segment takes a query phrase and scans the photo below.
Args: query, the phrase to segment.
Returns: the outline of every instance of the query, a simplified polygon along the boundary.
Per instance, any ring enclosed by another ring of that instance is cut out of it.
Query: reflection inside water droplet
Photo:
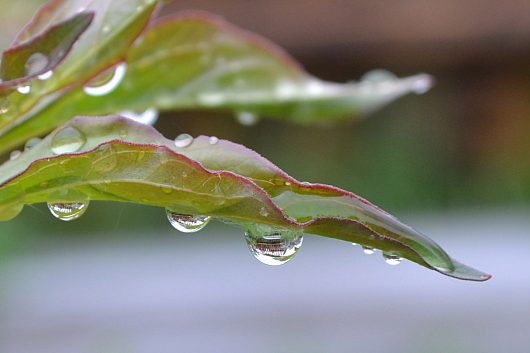
[[[176,213],[166,209],[166,214],[168,219],[170,223],[173,227],[181,232],[186,233],[191,233],[199,231],[205,227],[209,222],[211,218],[210,216],[192,215],[182,214]]]
[[[52,139],[51,144],[51,149],[53,153],[57,155],[77,152],[86,142],[86,138],[83,133],[76,128],[71,126],[62,129],[57,132]]]
[[[52,77],[53,76],[53,72],[54,71],[50,70],[48,71],[47,71],[42,74],[37,76],[38,79],[42,81],[46,80]]]
[[[292,259],[301,247],[303,240],[303,231],[295,229],[287,229],[273,228],[270,226],[262,224],[251,224],[246,226],[245,236],[248,247],[256,259],[265,264],[274,266],[283,264]]]
[[[87,200],[86,202],[64,203],[48,203],[48,207],[52,215],[59,219],[63,221],[70,221],[78,218],[84,214],[88,207],[89,203]]]
[[[193,138],[191,135],[183,133],[179,135],[175,138],[174,143],[176,147],[181,148],[187,147],[192,144],[193,140]]]
[[[112,69],[112,71],[104,73],[84,86],[83,89],[86,94],[92,96],[102,96],[107,94],[111,92],[118,87],[122,80],[125,75],[127,67],[125,63],[121,63]]]

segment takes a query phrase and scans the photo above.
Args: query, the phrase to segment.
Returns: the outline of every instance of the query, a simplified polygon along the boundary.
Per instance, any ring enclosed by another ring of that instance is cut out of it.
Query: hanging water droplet
[[[209,144],[214,145],[218,143],[219,139],[215,136],[211,136],[210,138],[209,136]]]
[[[122,63],[113,68],[113,70],[109,73],[107,72],[93,80],[83,87],[85,93],[91,96],[102,96],[107,94],[113,91],[121,82],[126,72],[126,67],[127,67],[125,63]]]
[[[367,246],[362,246],[363,252],[368,255],[371,255],[375,253],[375,248]]]
[[[118,114],[120,115],[138,122],[148,125],[154,125],[156,122],[158,118],[159,114],[157,110],[153,108],[151,108],[141,113],[139,113],[132,111],[123,111]]]
[[[193,140],[193,138],[191,135],[183,133],[179,135],[175,138],[174,143],[176,147],[181,148],[187,147],[192,144]]]
[[[393,266],[400,264],[402,260],[402,258],[394,254],[388,253],[383,253],[383,257],[384,257],[386,263]]]
[[[22,155],[21,151],[17,150],[13,150],[10,154],[9,159],[11,160],[15,160],[20,157],[21,153]]]
[[[256,124],[259,120],[258,116],[256,114],[249,112],[238,112],[236,116],[236,120],[242,125],[247,126],[251,126]]]
[[[270,265],[281,265],[292,259],[301,247],[303,240],[303,231],[292,229],[279,229],[263,224],[251,224],[246,227],[245,237],[250,250],[256,259],[265,264]]]
[[[78,218],[84,214],[88,207],[89,203],[87,200],[86,202],[64,203],[48,203],[48,207],[52,215],[59,219],[63,221],[70,221]]]
[[[43,140],[37,137],[35,137],[30,139],[25,143],[24,150],[25,151],[29,150],[38,144]]]
[[[21,94],[29,94],[31,91],[31,87],[28,83],[28,85],[21,85],[17,87],[17,91]]]
[[[383,69],[377,69],[366,72],[363,76],[362,76],[360,81],[363,83],[381,83],[396,80],[397,78],[393,73],[387,70]]]
[[[54,71],[50,70],[45,72],[44,73],[37,76],[37,77],[39,80],[43,81],[47,80],[53,76],[53,72]]]
[[[183,214],[175,213],[167,209],[166,210],[167,217],[170,223],[173,227],[181,232],[187,233],[191,233],[199,231],[205,227],[209,222],[211,218],[210,216],[199,216]]]
[[[53,153],[57,155],[77,152],[86,142],[86,138],[83,133],[76,128],[71,126],[69,126],[57,132],[52,139],[51,144],[51,149]]]
[[[26,62],[25,67],[25,74],[26,76],[30,76],[34,75],[38,72],[40,72],[45,69],[48,64],[49,61],[47,56],[41,53],[37,52],[31,55]]]
[[[358,244],[353,242],[351,244],[354,246],[358,246]]]

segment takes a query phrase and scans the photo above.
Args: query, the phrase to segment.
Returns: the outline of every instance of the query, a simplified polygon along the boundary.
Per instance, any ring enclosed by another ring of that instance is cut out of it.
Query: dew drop
[[[111,92],[118,87],[122,80],[125,75],[127,67],[125,63],[122,63],[113,68],[113,70],[109,73],[105,73],[93,80],[83,87],[84,92],[88,95],[93,96],[102,96],[107,94]]]
[[[47,80],[53,76],[53,72],[54,71],[50,70],[45,72],[44,73],[37,76],[37,77],[39,80],[43,81]]]
[[[258,116],[256,114],[249,112],[240,112],[236,114],[236,119],[241,125],[248,126],[256,125],[259,120]]]
[[[261,224],[253,224],[247,226],[245,234],[246,241],[251,252],[257,260],[265,264],[274,266],[283,264],[292,259],[301,247],[303,240],[303,231],[290,229],[275,229],[270,226]]]
[[[383,257],[384,257],[386,263],[393,266],[400,264],[402,260],[402,258],[394,254],[388,253],[383,253]]]
[[[175,138],[174,143],[176,147],[181,148],[187,147],[191,145],[193,141],[193,137],[191,135],[184,133],[179,135]]]
[[[22,155],[21,151],[17,150],[13,150],[10,154],[9,159],[11,160],[15,160],[20,157],[21,153]]]
[[[219,139],[215,136],[211,136],[210,138],[209,136],[209,144],[214,145],[218,143]]]
[[[28,85],[21,85],[17,87],[17,91],[21,94],[29,94],[31,91],[31,87],[28,83]]]
[[[88,207],[89,203],[87,200],[86,202],[64,203],[48,203],[48,207],[52,215],[57,218],[63,221],[69,221],[74,220],[78,218],[84,214]]]
[[[10,103],[6,98],[0,100],[0,114],[4,114],[8,112],[9,111]]]
[[[26,62],[25,67],[25,74],[26,76],[30,76],[34,75],[38,72],[40,72],[46,68],[48,64],[49,61],[47,56],[41,53],[37,52],[31,55]]]
[[[371,255],[375,253],[375,248],[367,246],[362,246],[363,252],[368,255]]]
[[[154,125],[156,122],[158,118],[159,114],[157,110],[153,108],[150,108],[145,111],[140,113],[132,111],[123,111],[118,114],[132,120],[148,125]]]
[[[37,137],[35,137],[30,139],[25,143],[24,147],[24,151],[30,150],[42,141],[43,140]]]
[[[414,82],[412,86],[412,90],[417,94],[423,94],[430,90],[433,84],[433,80],[431,76],[427,75],[423,75],[418,78]]]
[[[354,246],[358,246],[358,244],[353,242],[351,244]]]
[[[56,133],[53,138],[51,142],[51,149],[54,154],[58,155],[68,153],[73,153],[78,151],[86,142],[86,138],[83,133],[76,128],[71,126],[64,128]]]
[[[210,216],[199,216],[175,213],[167,209],[166,210],[166,214],[168,219],[170,223],[173,227],[181,232],[186,233],[191,233],[199,231],[205,227],[209,222],[211,218]]]
[[[377,69],[366,72],[361,78],[361,82],[364,83],[374,83],[374,84],[386,82],[396,80],[397,78],[394,74],[387,70],[381,69]]]

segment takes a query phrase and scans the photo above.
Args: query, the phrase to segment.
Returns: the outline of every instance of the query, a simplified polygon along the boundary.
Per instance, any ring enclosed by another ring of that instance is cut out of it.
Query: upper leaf
[[[426,267],[456,278],[480,281],[487,280],[490,276],[454,261],[433,241],[367,201],[351,193],[331,186],[299,182],[256,153],[244,147],[230,142],[202,136],[181,147],[166,139],[151,127],[120,117],[103,117],[97,118],[76,118],[51,134],[36,146],[0,167],[0,219],[7,220],[17,215],[25,204],[44,202],[76,202],[89,200],[109,200],[140,203],[167,208],[180,213],[212,216],[244,224],[263,224],[284,228],[300,228],[310,233],[357,243],[379,249],[384,252],[408,259]]]
[[[0,89],[5,87],[9,88],[52,70],[65,58],[75,42],[79,37],[88,27],[94,17],[93,13],[87,13],[83,12],[63,22],[52,26],[43,33],[23,43],[9,48],[3,54],[0,70],[0,74],[2,81],[0,83]]]
[[[104,115],[118,113],[125,110],[143,111],[154,108],[161,110],[188,109],[206,109],[223,110],[269,116],[304,123],[344,120],[367,113],[409,92],[425,92],[431,85],[431,77],[423,74],[400,79],[380,71],[368,75],[361,82],[341,84],[322,81],[308,74],[281,49],[264,39],[235,27],[216,17],[203,13],[187,12],[180,15],[157,21],[148,29],[128,51],[124,60],[126,67],[123,77],[116,85],[95,94],[82,88],[87,80],[80,80],[66,91],[47,98],[35,109],[17,118],[16,125],[12,125],[0,132],[3,137],[5,148],[12,147],[37,134],[45,133],[76,115]]]

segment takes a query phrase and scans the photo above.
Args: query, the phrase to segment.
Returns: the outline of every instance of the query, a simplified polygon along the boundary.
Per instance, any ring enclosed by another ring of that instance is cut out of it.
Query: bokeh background
[[[274,269],[252,259],[239,229],[215,223],[193,237],[179,234],[168,225],[163,210],[133,205],[93,203],[84,217],[73,223],[63,223],[50,217],[45,206],[27,207],[17,219],[0,225],[0,353],[38,353],[293,352],[527,352],[530,345],[530,277],[526,270],[530,242],[530,2],[513,0],[427,1],[292,1],[196,0],[170,3],[161,14],[186,9],[209,10],[282,45],[316,77],[343,82],[356,79],[369,70],[381,67],[402,76],[426,71],[436,77],[436,86],[424,96],[406,96],[361,121],[329,126],[300,126],[263,118],[256,126],[242,127],[230,115],[199,112],[164,113],[155,126],[170,138],[182,133],[214,135],[244,144],[266,156],[297,179],[334,184],[360,194],[432,237],[459,260],[494,274],[487,283],[460,282],[406,262],[394,267],[386,265],[379,254],[368,256],[346,243],[306,235],[303,248],[293,261]],[[0,48],[5,48],[43,0],[0,0]]]

